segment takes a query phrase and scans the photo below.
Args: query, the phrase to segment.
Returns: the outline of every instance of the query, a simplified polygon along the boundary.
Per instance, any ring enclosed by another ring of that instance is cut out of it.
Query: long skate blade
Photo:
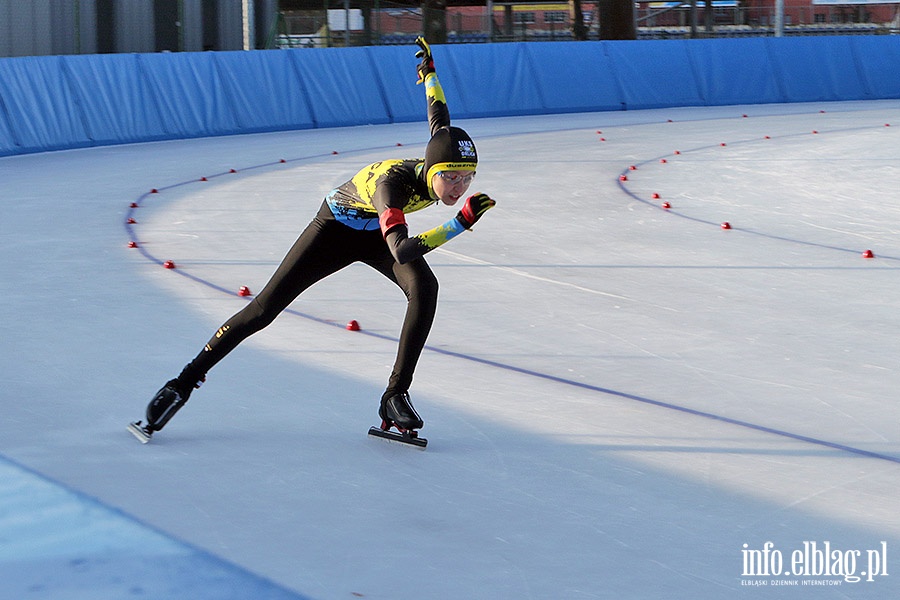
[[[140,421],[129,423],[128,427],[128,431],[132,433],[143,445],[149,442],[151,438],[151,436],[145,432],[143,428],[140,425]]]
[[[427,445],[427,439],[418,437],[414,437],[408,434],[391,431],[386,431],[378,427],[372,426],[367,433],[371,436],[385,439],[391,442],[396,442],[424,450]]]

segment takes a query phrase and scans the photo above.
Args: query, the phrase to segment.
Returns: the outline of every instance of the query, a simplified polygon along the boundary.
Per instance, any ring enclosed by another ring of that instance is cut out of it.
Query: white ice
[[[405,302],[400,290],[365,266],[354,266],[313,287],[274,323],[219,364],[183,411],[146,446],[124,430],[127,422],[141,417],[150,395],[195,355],[219,325],[245,304],[237,289],[259,290],[330,189],[375,159],[421,155],[427,133],[424,123],[278,133],[98,148],[0,159],[3,298],[0,445],[6,488],[0,496],[0,598],[176,598],[264,597],[241,589],[248,577],[272,583],[275,597],[331,599],[890,598],[900,594],[900,405],[897,401],[900,320],[900,101],[730,107],[460,121],[477,141],[481,165],[474,185],[499,201],[474,229],[428,256],[442,286],[438,314],[411,391],[430,445],[424,452],[366,437],[393,360]],[[801,573],[803,550],[826,545],[838,559],[829,578]],[[63,518],[28,495],[45,485],[65,495],[73,518]],[[779,577],[745,573],[747,555],[768,543],[767,566],[783,558]],[[444,221],[456,210],[435,207],[409,217],[414,232]],[[165,570],[154,556],[189,554],[205,568]],[[105,509],[111,512],[84,535],[64,528]],[[195,579],[207,567],[227,588],[197,586]],[[343,328],[353,318],[361,332]]]

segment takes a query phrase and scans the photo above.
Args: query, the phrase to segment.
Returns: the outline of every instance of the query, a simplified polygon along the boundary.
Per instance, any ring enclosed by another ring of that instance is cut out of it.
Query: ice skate
[[[379,410],[379,415],[382,420],[381,427],[370,427],[369,435],[416,446],[423,449],[427,444],[427,440],[418,436],[418,430],[425,425],[412,404],[408,393],[402,392],[383,398]],[[397,432],[391,431],[391,427],[396,428]]]
[[[128,430],[142,443],[148,443],[155,431],[160,431],[174,415],[187,401],[193,388],[183,388],[178,379],[174,379],[167,382],[156,394],[147,406],[146,413],[146,424],[139,420],[128,424]],[[202,378],[194,387],[199,387],[202,383]]]
[[[149,442],[152,436],[153,430],[148,425],[144,425],[141,420],[131,422],[128,426],[128,431],[132,433],[143,445]]]

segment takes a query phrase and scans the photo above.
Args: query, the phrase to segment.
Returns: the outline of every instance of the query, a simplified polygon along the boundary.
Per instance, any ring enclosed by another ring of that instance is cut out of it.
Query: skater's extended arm
[[[450,240],[474,225],[484,213],[497,203],[486,194],[478,193],[469,197],[456,216],[440,226],[414,236],[409,237],[404,213],[398,209],[389,208],[380,214],[380,221],[382,232],[394,258],[401,264],[420,257]]]

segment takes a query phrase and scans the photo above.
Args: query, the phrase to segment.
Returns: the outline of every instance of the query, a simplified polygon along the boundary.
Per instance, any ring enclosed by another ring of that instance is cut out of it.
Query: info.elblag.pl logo
[[[844,583],[874,582],[878,578],[888,576],[887,542],[881,541],[876,547],[868,549],[842,549],[835,547],[829,542],[805,541],[793,550],[783,551],[767,540],[760,549],[752,549],[745,543],[742,550],[742,579],[742,585],[766,586],[771,585],[840,585]]]

